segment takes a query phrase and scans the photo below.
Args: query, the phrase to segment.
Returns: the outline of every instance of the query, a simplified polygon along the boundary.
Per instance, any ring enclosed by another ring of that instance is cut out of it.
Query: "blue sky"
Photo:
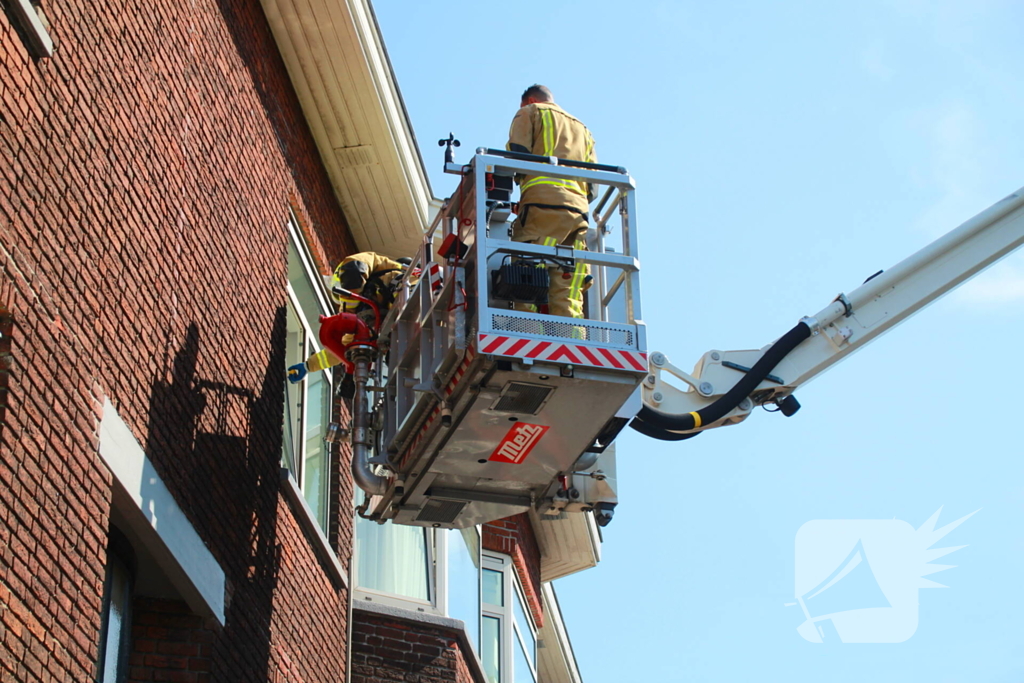
[[[551,86],[560,105],[585,121],[595,135],[601,160],[627,167],[637,180],[644,303],[650,345],[687,369],[708,349],[760,348],[844,292],[1024,185],[1024,54],[1022,2],[873,0],[857,3],[787,2],[616,2],[418,3],[378,0],[375,8],[437,197],[454,190],[435,141],[453,131],[462,141],[461,160],[477,146],[502,146],[522,88],[537,81]],[[662,444],[628,431],[618,441],[620,509],[606,532],[601,566],[556,583],[585,681],[1020,681],[1024,676],[1021,564],[1024,559],[1024,462],[1018,433],[1024,328],[1024,256],[1017,254],[999,264],[798,392],[804,410],[791,419],[757,412],[746,423],[679,444]],[[937,562],[957,567],[928,577],[950,587],[919,590],[920,623],[914,636],[902,644],[810,644],[795,632],[803,617],[794,602],[795,536],[802,524],[815,519],[900,519],[918,527],[942,506],[939,526],[981,509],[937,545],[968,546]]]

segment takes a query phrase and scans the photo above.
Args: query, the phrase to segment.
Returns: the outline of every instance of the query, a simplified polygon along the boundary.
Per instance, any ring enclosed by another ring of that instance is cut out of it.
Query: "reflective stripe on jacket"
[[[589,162],[597,162],[593,137],[584,124],[553,103],[534,103],[519,109],[512,122],[507,145],[508,150]],[[572,206],[586,212],[589,202],[590,185],[584,181],[528,175],[519,179],[521,192],[541,200],[563,198]]]

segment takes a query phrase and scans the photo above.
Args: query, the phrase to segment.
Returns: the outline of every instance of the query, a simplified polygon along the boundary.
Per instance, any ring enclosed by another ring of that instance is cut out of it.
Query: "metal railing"
[[[381,330],[380,341],[389,349],[387,398],[393,401],[385,430],[384,446],[391,455],[402,451],[430,410],[444,400],[444,388],[471,346],[476,346],[481,335],[508,335],[522,338],[575,343],[638,352],[646,352],[645,326],[642,322],[634,181],[623,168],[481,149],[467,165],[448,163],[445,171],[462,177],[456,192],[447,199],[427,232],[409,270],[420,269],[420,279],[407,278]],[[495,178],[512,178],[518,175],[537,175],[588,182],[596,188],[599,200],[591,211],[586,250],[511,241],[511,202],[492,193]],[[594,282],[586,293],[584,318],[571,318],[517,310],[491,292],[491,272],[509,257],[570,264],[589,263]],[[446,237],[459,243],[446,259],[436,254]],[[425,395],[434,396],[434,401],[419,400]]]

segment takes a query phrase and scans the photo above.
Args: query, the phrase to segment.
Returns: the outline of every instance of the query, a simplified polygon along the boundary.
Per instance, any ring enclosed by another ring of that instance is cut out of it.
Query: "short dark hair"
[[[521,99],[522,100],[532,97],[545,102],[553,102],[554,98],[550,89],[544,85],[534,84],[527,88],[522,94]]]

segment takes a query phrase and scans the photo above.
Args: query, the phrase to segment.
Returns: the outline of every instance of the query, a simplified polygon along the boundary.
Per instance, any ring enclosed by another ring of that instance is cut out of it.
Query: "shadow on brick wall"
[[[271,671],[271,632],[273,598],[281,563],[281,549],[277,534],[284,386],[284,354],[286,331],[286,308],[280,307],[275,315],[262,384],[255,390],[199,377],[201,337],[197,324],[190,324],[172,360],[170,381],[158,380],[152,386],[147,452],[187,516],[225,572],[228,585],[226,624],[213,645],[212,672],[215,680],[269,680]],[[216,367],[224,358],[224,350],[207,351],[202,367]],[[259,358],[245,357],[232,362],[256,364]]]

